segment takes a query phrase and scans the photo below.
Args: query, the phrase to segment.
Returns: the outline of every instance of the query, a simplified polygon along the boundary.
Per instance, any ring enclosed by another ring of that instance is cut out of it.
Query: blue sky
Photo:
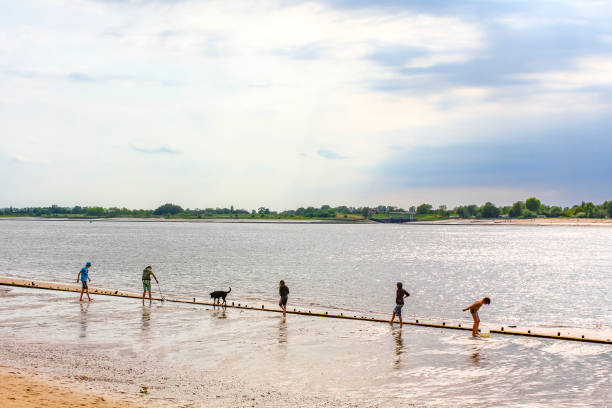
[[[492,201],[501,206],[534,195],[551,204],[567,205],[584,200],[599,202],[612,198],[612,4],[607,1],[368,1],[362,0],[229,2],[184,0],[96,1],[26,0],[4,3],[0,19],[0,124],[0,206],[63,205],[95,205],[152,208],[168,200],[190,207],[219,206],[289,208],[306,205],[398,205],[406,207],[423,202],[453,205]]]

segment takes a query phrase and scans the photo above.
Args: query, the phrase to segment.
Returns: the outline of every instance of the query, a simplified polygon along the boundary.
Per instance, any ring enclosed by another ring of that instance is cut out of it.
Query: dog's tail
[[[226,293],[230,293],[231,291],[231,287],[229,287],[229,291]]]

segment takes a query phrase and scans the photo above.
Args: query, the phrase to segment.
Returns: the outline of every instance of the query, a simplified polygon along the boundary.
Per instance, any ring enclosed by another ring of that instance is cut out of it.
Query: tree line
[[[400,207],[384,205],[373,207],[332,206],[326,205],[319,207],[300,207],[294,210],[274,211],[266,207],[248,210],[234,208],[233,204],[228,208],[184,208],[174,203],[166,203],[154,209],[133,209],[114,207],[106,208],[99,206],[83,206],[65,207],[54,205],[46,207],[0,208],[0,216],[67,217],[98,217],[119,218],[123,217],[146,218],[158,217],[175,218],[317,218],[325,219],[338,218],[360,219],[374,217],[408,216],[410,212]],[[545,217],[612,218],[612,200],[597,204],[584,201],[571,207],[550,206],[542,204],[537,198],[532,197],[522,201],[518,201],[510,206],[496,206],[490,201],[481,206],[475,204],[458,206],[449,210],[445,205],[441,205],[435,210],[432,205],[425,203],[413,208],[417,219],[472,218],[528,218]]]

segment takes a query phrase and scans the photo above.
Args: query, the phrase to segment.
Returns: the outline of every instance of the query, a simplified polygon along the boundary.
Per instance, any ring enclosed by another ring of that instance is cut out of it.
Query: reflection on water
[[[472,348],[472,351],[471,357],[473,365],[475,366],[479,366],[480,362],[480,347],[476,345]]]
[[[80,306],[80,332],[79,337],[84,339],[87,335],[87,312],[89,308],[90,303],[89,302],[83,303],[84,302],[79,302]]]
[[[216,310],[213,310],[212,316],[213,316],[219,319],[226,319],[227,317],[227,309],[224,307],[221,308]]]
[[[403,349],[404,347],[402,337],[402,329],[398,329],[392,328],[392,331],[395,342],[395,353],[396,357],[394,365],[395,370],[400,368],[401,359],[401,355],[402,355],[404,350]]]
[[[256,311],[206,309],[201,306],[164,303],[144,306],[136,299],[106,298],[90,305],[87,301],[75,309],[73,296],[56,292],[17,288],[0,292],[0,325],[3,334],[0,350],[0,365],[28,368],[35,366],[44,373],[67,378],[87,377],[89,386],[137,395],[139,385],[147,385],[157,399],[169,398],[196,406],[215,406],[216,396],[233,389],[240,398],[244,389],[256,390],[256,397],[268,390],[284,397],[275,406],[322,406],[321,400],[313,401],[307,397],[339,399],[342,403],[328,403],[327,406],[405,406],[407,400],[418,406],[460,407],[533,405],[538,406],[605,406],[608,396],[612,358],[610,346],[494,335],[487,339],[472,339],[469,332],[446,331],[408,326],[390,329],[388,324],[295,316],[286,321],[278,316]],[[136,337],[133,333],[138,324],[142,328]],[[203,384],[210,376],[215,382]],[[156,358],[143,359],[148,353]],[[220,406],[246,405],[227,403]]]
[[[286,343],[288,339],[288,335],[287,328],[286,318],[282,318],[279,323],[278,340],[279,343]]]
[[[141,331],[144,332],[148,332],[150,328],[151,320],[151,305],[147,305],[143,304],[142,306],[141,319]]]

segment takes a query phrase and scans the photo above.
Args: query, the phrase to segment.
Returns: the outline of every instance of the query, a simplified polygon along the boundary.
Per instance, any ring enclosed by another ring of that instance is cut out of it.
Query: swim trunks
[[[84,290],[88,289],[88,286],[86,281],[82,281],[82,289]]]
[[[395,308],[393,313],[398,316],[402,316],[401,315],[403,304],[397,304]]]
[[[288,297],[289,296],[281,296],[281,298],[279,302],[279,306],[285,306],[287,305]]]
[[[473,314],[477,314],[478,310],[479,309],[470,309],[470,313]]]
[[[149,280],[144,280],[142,281],[143,285],[143,290],[151,292],[151,281]]]

